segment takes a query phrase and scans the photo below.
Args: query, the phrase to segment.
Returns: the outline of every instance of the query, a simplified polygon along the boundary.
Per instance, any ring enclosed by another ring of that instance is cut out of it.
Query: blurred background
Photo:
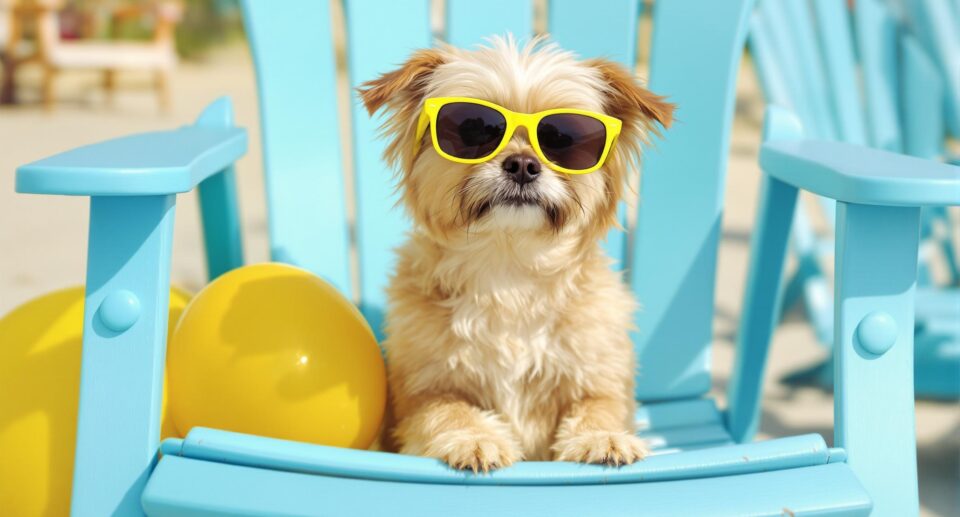
[[[247,262],[268,261],[266,210],[261,171],[258,110],[254,72],[244,37],[240,8],[235,0],[138,1],[104,0],[28,1],[0,0],[0,46],[4,68],[0,72],[0,316],[30,298],[55,289],[81,284],[84,280],[88,208],[87,198],[14,195],[13,177],[16,166],[77,146],[132,133],[170,128],[191,122],[207,103],[224,94],[234,101],[237,122],[250,131],[250,151],[237,167]],[[757,160],[764,104],[749,54],[743,61],[737,87],[737,107],[732,141],[718,279],[714,356],[714,391],[722,404],[731,365],[759,181]],[[817,387],[781,384],[782,376],[819,361],[827,354],[798,308],[788,315],[776,334],[767,374],[761,431],[762,437],[817,432],[832,441],[832,394]],[[960,515],[960,406],[955,402],[917,401],[917,423],[921,501],[923,515]],[[172,273],[173,283],[193,292],[204,286],[205,274],[196,199],[193,194],[180,195]],[[354,101],[343,78],[340,90],[343,107]],[[437,2],[436,34],[442,34],[442,2]],[[536,3],[538,26],[543,27],[543,0]],[[339,0],[330,2],[336,20],[343,15]],[[349,114],[343,116],[343,133],[349,135]],[[343,37],[335,31],[342,60]],[[641,33],[649,37],[649,28],[641,21]]]

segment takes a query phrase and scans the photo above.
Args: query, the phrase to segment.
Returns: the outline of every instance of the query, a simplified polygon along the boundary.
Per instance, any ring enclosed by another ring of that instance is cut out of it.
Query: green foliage
[[[148,40],[153,36],[156,20],[153,14],[153,7],[164,0],[67,0],[60,13],[61,35],[68,38],[100,38],[130,40]],[[196,58],[212,47],[234,41],[243,37],[243,30],[239,0],[180,0],[183,4],[182,18],[177,26],[175,35],[178,54],[186,59]],[[142,15],[114,21],[113,14],[126,7],[142,7]]]
[[[182,19],[176,31],[176,40],[178,53],[188,59],[200,56],[208,49],[215,46],[225,44],[243,37],[243,31],[241,13],[238,0],[184,0],[185,7]]]

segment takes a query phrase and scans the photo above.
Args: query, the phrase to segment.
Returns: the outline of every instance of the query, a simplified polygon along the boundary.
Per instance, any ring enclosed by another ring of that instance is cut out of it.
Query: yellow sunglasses
[[[557,171],[569,174],[585,174],[595,171],[603,165],[622,127],[621,120],[603,114],[577,109],[554,109],[531,114],[513,112],[501,106],[483,100],[463,97],[438,97],[426,99],[419,119],[415,143],[417,151],[428,126],[430,128],[434,149],[443,157],[456,163],[473,164],[488,161],[501,152],[519,126],[526,128],[532,146],[538,157]]]

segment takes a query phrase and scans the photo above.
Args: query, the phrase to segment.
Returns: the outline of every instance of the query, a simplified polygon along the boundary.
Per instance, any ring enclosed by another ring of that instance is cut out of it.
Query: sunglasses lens
[[[591,168],[599,162],[603,153],[606,141],[606,127],[602,122],[592,117],[578,114],[555,114],[544,117],[540,122],[537,128],[537,136],[541,150],[546,158],[558,166],[573,170],[583,170]]]
[[[506,130],[506,119],[501,113],[489,107],[477,104],[457,102],[444,105],[438,113],[436,132],[439,147],[449,155],[464,159],[478,159],[489,155],[500,145]]]

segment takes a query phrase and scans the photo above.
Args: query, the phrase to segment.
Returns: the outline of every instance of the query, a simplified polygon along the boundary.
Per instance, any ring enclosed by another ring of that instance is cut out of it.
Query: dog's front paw
[[[587,431],[558,441],[553,447],[557,460],[564,461],[574,461],[584,463],[599,463],[617,466],[629,464],[642,459],[649,453],[644,441],[638,437],[627,432],[593,431]]]
[[[481,471],[485,473],[491,470],[508,466],[521,459],[517,446],[509,440],[495,433],[464,431],[449,431],[435,437],[429,447],[428,455],[440,458],[454,468],[464,470],[469,469],[476,473]]]

